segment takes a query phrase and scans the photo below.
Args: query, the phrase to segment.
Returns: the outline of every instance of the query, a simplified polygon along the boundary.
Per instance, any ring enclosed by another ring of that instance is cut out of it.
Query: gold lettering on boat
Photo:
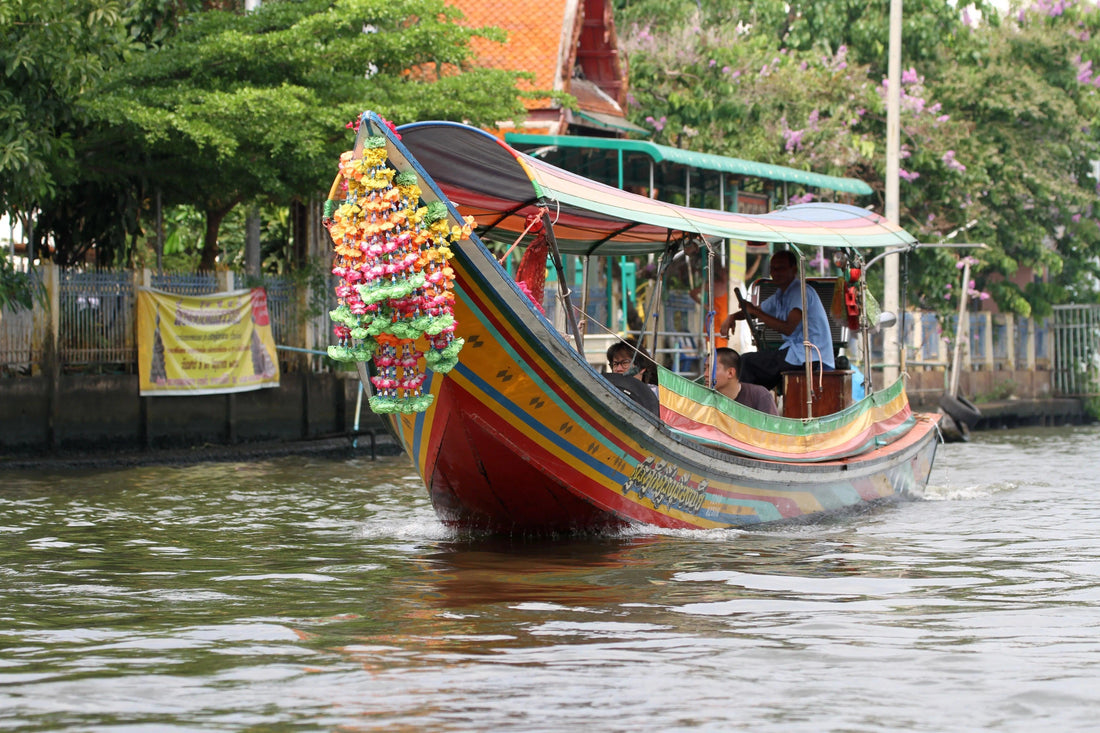
[[[642,462],[636,465],[630,477],[623,487],[623,496],[632,492],[643,498],[648,498],[656,509],[662,507],[698,514],[702,507],[706,496],[707,479],[695,480],[694,475],[687,471],[680,472],[674,464],[649,456]]]

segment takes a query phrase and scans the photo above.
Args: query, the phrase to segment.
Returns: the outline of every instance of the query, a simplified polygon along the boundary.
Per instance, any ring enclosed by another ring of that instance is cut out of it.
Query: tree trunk
[[[199,267],[200,271],[211,271],[215,269],[217,257],[219,253],[218,236],[220,225],[226,216],[238,202],[234,201],[227,206],[207,208],[204,212],[206,216],[206,225],[202,255]]]

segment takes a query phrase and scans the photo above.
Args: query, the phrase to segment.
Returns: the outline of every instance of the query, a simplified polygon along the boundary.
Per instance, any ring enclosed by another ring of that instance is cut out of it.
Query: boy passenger
[[[741,356],[731,348],[721,347],[716,349],[715,390],[722,394],[747,407],[772,415],[778,415],[776,404],[770,391],[759,385],[740,381]]]

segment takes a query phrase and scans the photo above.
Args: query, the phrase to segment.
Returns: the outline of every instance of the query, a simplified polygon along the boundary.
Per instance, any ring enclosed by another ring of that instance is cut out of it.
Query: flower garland
[[[454,271],[447,262],[453,255],[449,245],[469,236],[473,224],[468,219],[463,226],[449,226],[446,206],[438,201],[420,208],[420,189],[413,171],[398,173],[387,165],[386,139],[381,136],[367,138],[360,159],[348,151],[340,157],[339,173],[324,210],[336,257],[332,272],[342,280],[336,288],[338,307],[330,313],[338,343],[328,348],[329,357],[343,362],[374,361],[377,373],[371,379],[377,393],[368,400],[375,413],[422,412],[430,406],[434,397],[421,391],[426,375],[420,360],[439,375],[454,369],[464,340],[454,337],[453,292]],[[417,348],[417,340],[426,340],[426,352]],[[343,196],[339,206],[334,197]]]

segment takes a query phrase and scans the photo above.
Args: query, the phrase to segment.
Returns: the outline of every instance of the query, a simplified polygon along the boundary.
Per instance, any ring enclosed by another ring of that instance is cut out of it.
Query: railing
[[[1084,396],[1100,396],[1100,305],[1065,305],[1054,307],[1052,333],[1055,358],[1053,377],[1055,391],[1063,395]]]
[[[57,311],[38,305],[31,311],[5,310],[0,319],[0,368],[6,373],[30,373],[42,360],[46,339],[52,327],[57,329],[58,356],[63,367],[133,369],[136,361],[135,326],[135,286],[143,282],[157,289],[180,294],[203,294],[233,289],[232,273],[204,274],[82,270],[57,270],[53,286],[40,269],[31,274],[56,291],[47,298]],[[984,312],[968,314],[961,368],[965,371],[1054,369],[1054,393],[1069,396],[1096,395],[1100,390],[1100,305],[1055,306],[1053,318],[1040,321]],[[701,318],[698,305],[684,293],[671,293],[667,300],[655,358],[681,374],[693,376],[701,366]],[[314,344],[309,344],[301,313],[302,293],[291,280],[268,276],[264,280],[276,343],[289,346],[322,349],[328,338],[327,316],[312,327]],[[944,334],[955,334],[953,321],[942,329],[934,313],[911,312],[906,317],[905,344],[908,369],[947,369],[952,355],[951,341]],[[602,350],[610,343],[595,326],[588,331],[589,361],[603,365]],[[547,287],[545,303],[549,318],[557,315],[556,290]],[[872,361],[881,362],[881,338],[872,339]],[[590,314],[601,321],[606,315],[601,311]],[[600,303],[600,298],[591,298],[590,306]],[[572,295],[579,307],[579,292]],[[324,368],[319,360],[313,367]]]
[[[37,304],[33,309],[0,309],[0,369],[20,373],[29,373],[42,359],[45,336],[49,327],[48,311]],[[37,271],[32,270],[29,274],[33,281],[41,288],[41,277]]]
[[[57,356],[62,369],[83,369],[134,370],[136,363],[136,288],[144,283],[154,289],[181,295],[202,295],[234,289],[233,273],[175,273],[155,274],[149,271],[120,271],[41,268],[30,275],[42,282],[48,305],[36,305],[32,311],[5,310],[0,318],[0,368],[6,373],[30,373],[43,360],[45,343],[52,329],[56,329]],[[302,330],[299,315],[299,290],[290,279],[265,276],[263,283],[268,295],[268,307],[276,343],[302,347]]]
[[[152,274],[150,278],[150,286],[154,289],[178,295],[204,295],[218,292],[219,286],[217,274],[209,272],[203,273],[167,272],[158,274]]]
[[[135,330],[135,302],[132,272],[103,270],[85,271],[65,269],[58,272],[59,336],[59,355],[62,365],[107,365],[132,367],[136,357]]]

